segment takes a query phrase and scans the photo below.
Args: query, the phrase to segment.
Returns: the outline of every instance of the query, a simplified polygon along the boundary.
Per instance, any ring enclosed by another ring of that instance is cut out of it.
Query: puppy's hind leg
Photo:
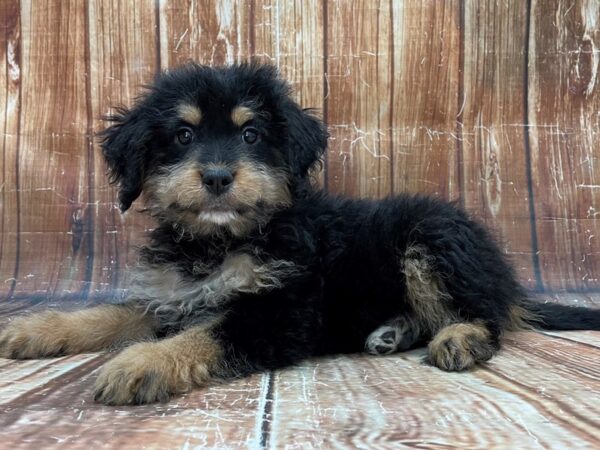
[[[488,314],[491,319],[472,318],[468,319],[462,315],[458,306],[463,298],[482,298],[485,294],[477,292],[467,283],[463,291],[449,289],[449,285],[460,275],[461,266],[456,265],[452,277],[447,270],[445,275],[440,274],[434,258],[423,245],[408,248],[403,261],[403,266],[407,289],[407,300],[415,312],[416,320],[425,329],[428,336],[433,336],[428,345],[427,362],[445,371],[460,371],[469,369],[477,363],[487,361],[500,349],[500,327],[494,321],[494,314]],[[486,311],[475,311],[483,315]]]
[[[122,304],[120,305],[103,305],[78,311],[68,312],[47,311],[17,318],[8,324],[0,333],[0,357],[16,359],[28,359],[99,351],[154,337],[156,326],[154,316],[145,314],[133,304]]]
[[[377,355],[385,355],[400,351],[407,350],[421,339],[421,330],[419,325],[414,319],[407,315],[401,315],[381,326],[371,333],[368,337],[365,344],[365,351],[370,354]]]

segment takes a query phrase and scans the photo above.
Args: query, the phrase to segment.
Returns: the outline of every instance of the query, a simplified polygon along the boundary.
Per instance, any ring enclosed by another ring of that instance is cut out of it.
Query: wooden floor
[[[296,449],[458,448],[504,449],[531,448],[600,448],[600,332],[522,332],[507,336],[503,351],[490,362],[469,373],[447,374],[421,363],[423,349],[386,357],[361,355],[333,357],[310,361],[288,370],[264,374],[222,385],[208,387],[174,399],[167,404],[138,407],[108,407],[93,403],[91,390],[96,371],[111,355],[88,354],[54,359],[15,362],[0,358],[0,449],[95,449],[104,448],[137,449],[141,448],[174,449],[210,448],[225,449],[250,448]],[[14,302],[0,304],[0,326],[16,314],[48,306]],[[571,295],[560,300],[591,306],[600,306],[600,295]]]

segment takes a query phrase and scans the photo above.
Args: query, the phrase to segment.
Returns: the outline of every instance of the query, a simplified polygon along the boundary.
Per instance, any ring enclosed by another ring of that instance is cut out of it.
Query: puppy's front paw
[[[143,404],[168,401],[172,395],[189,391],[201,378],[197,372],[201,372],[206,379],[206,369],[201,367],[194,367],[184,359],[178,360],[176,354],[169,354],[168,350],[160,343],[139,343],[123,351],[101,369],[94,388],[95,400],[108,405]]]
[[[62,313],[51,311],[44,312],[25,317],[16,318],[12,322],[8,324],[6,328],[0,332],[0,357],[15,359],[29,359],[53,356],[58,356],[64,354],[66,339],[63,328]]]

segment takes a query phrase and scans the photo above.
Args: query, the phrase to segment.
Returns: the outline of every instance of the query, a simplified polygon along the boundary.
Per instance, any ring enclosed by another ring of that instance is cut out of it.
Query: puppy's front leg
[[[143,311],[131,304],[105,305],[72,312],[46,311],[14,319],[0,334],[0,357],[16,359],[28,359],[99,351],[154,337],[155,319],[152,315],[144,315]]]
[[[189,391],[195,386],[205,384],[219,367],[224,353],[222,348],[212,336],[207,326],[195,326],[171,338],[155,342],[138,343],[124,350],[102,368],[95,385],[95,400],[109,405],[144,404],[160,401],[167,401],[171,395]]]

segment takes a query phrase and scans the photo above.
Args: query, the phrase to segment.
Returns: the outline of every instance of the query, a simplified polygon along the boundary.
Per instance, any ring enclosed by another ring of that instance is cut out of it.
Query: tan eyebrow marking
[[[186,103],[181,103],[177,109],[179,117],[183,120],[192,125],[196,125],[196,126],[200,124],[202,118],[202,114],[201,110],[197,107]]]
[[[231,119],[234,124],[238,126],[242,126],[242,125],[255,117],[255,112],[247,106],[241,106],[241,105],[234,108],[231,113]]]

